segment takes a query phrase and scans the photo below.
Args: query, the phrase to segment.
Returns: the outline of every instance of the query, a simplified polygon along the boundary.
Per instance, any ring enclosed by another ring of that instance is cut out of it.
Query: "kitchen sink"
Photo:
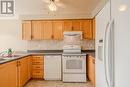
[[[6,59],[0,58],[0,61],[4,61]]]
[[[12,57],[1,56],[0,59],[0,61],[7,60],[14,59],[21,56],[22,55],[12,55]]]

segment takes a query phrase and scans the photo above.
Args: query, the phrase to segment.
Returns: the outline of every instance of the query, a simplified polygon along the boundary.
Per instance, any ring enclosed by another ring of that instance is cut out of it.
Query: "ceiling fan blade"
[[[53,0],[56,2],[60,2],[62,0]]]

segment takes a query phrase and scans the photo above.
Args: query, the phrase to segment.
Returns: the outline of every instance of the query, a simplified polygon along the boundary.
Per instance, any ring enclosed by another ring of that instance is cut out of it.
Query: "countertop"
[[[17,56],[13,57],[0,57],[0,64],[2,64],[16,60],[17,60],[30,55],[31,54],[15,54],[18,56],[16,57]]]
[[[27,56],[34,55],[62,55],[63,54],[63,50],[29,50],[26,52],[16,52],[15,56],[16,55],[17,56],[11,57],[0,57],[0,64],[2,64],[13,61],[13,60],[17,60]],[[91,55],[95,57],[94,53],[95,55],[95,50],[82,50],[82,53],[87,55]],[[5,59],[2,59],[3,58]]]

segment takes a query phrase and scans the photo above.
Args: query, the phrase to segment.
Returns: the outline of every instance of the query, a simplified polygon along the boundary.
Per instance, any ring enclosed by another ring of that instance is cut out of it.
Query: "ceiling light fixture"
[[[127,10],[127,5],[120,5],[118,9],[120,9],[118,10],[122,12]]]
[[[49,6],[48,6],[51,11],[56,11],[57,9],[57,7],[54,1],[55,0],[50,0],[50,2]]]

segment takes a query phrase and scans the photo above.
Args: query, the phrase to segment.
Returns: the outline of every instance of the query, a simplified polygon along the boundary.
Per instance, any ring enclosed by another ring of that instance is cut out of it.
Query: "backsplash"
[[[64,43],[64,41],[54,40],[45,40],[41,41],[28,41],[28,47],[27,45],[28,49],[29,50],[62,50]],[[80,43],[82,47],[82,50],[94,50],[95,48],[95,40],[82,40]]]

